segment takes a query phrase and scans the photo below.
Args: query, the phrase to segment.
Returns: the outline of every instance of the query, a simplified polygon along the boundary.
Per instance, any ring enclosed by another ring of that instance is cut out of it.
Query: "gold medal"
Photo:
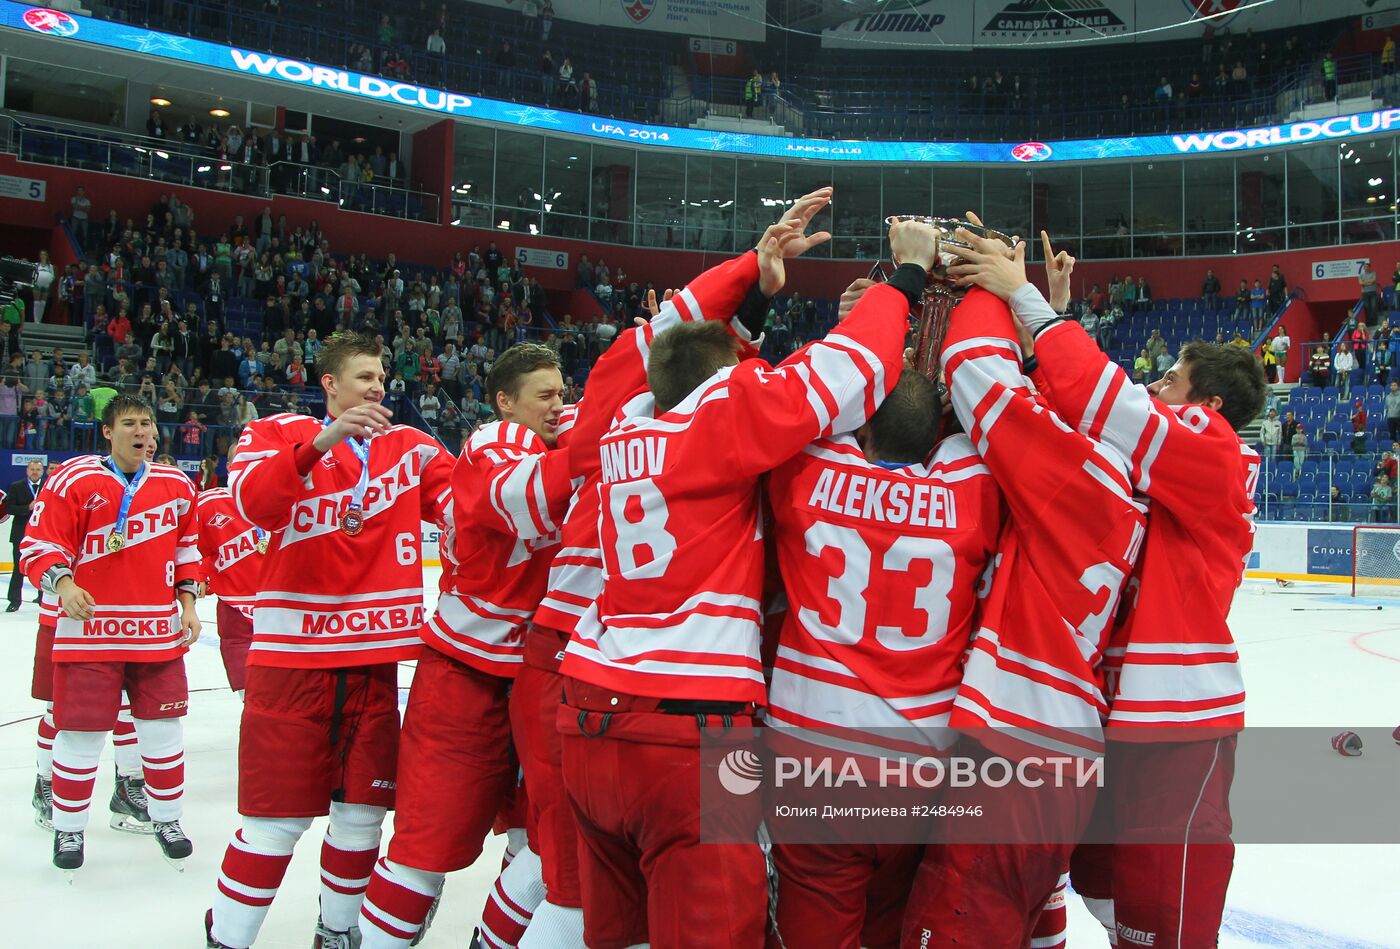
[[[264,535],[256,540],[256,549],[259,554],[264,554],[267,552],[269,545],[269,536]]]
[[[123,549],[126,540],[124,534],[114,531],[107,537],[106,546],[108,551],[114,553],[118,552]]]
[[[340,527],[343,533],[352,537],[358,535],[363,530],[363,516],[360,510],[356,508],[350,508],[340,516]]]

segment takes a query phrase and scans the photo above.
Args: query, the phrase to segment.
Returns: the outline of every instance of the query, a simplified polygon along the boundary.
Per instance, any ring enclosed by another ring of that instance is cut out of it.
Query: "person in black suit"
[[[10,532],[14,565],[9,586],[7,613],[19,611],[22,595],[23,575],[19,569],[20,545],[25,536],[31,508],[44,483],[45,465],[39,461],[30,461],[26,467],[26,477],[11,484],[5,500],[7,513],[12,516]]]

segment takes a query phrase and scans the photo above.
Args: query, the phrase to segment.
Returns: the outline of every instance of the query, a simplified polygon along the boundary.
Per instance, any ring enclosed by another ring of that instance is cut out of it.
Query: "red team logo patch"
[[[1181,0],[1185,6],[1194,18],[1214,16],[1212,22],[1214,26],[1218,30],[1231,20],[1245,4],[1248,0]]]
[[[25,24],[37,32],[64,37],[70,37],[77,33],[79,28],[77,21],[71,16],[65,12],[44,8],[31,8],[23,14]]]
[[[1016,160],[1024,162],[1033,162],[1046,160],[1052,153],[1052,149],[1047,144],[1039,142],[1027,142],[1013,147],[1011,154]]]
[[[229,523],[233,519],[228,515],[220,512],[208,520],[208,526],[212,528],[220,528]]]
[[[640,23],[646,20],[654,10],[657,0],[620,0],[624,10],[633,21]]]

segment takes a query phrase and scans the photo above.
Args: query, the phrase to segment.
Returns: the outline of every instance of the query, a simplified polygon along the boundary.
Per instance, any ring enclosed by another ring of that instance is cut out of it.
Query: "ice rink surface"
[[[30,801],[34,779],[35,703],[28,694],[38,606],[27,602],[17,614],[0,614],[0,868],[0,946],[27,949],[188,949],[203,946],[202,915],[211,902],[221,854],[237,821],[235,764],[240,702],[227,688],[217,649],[213,599],[200,603],[206,633],[187,658],[192,705],[185,721],[186,767],[185,828],[196,847],[182,874],[163,862],[153,839],[119,833],[106,827],[112,770],[109,746],[99,777],[87,840],[87,862],[71,887],[51,864],[52,837],[33,825]],[[1380,610],[1357,608],[1332,585],[1300,586],[1280,592],[1271,581],[1248,581],[1235,600],[1231,623],[1242,655],[1250,724],[1336,727],[1396,726],[1400,714],[1400,599]],[[1338,949],[1400,948],[1400,845],[1328,846],[1247,845],[1239,847],[1220,944],[1225,949],[1263,946]],[[317,914],[317,862],[323,823],[304,836],[257,945],[273,949],[309,947]],[[492,837],[478,865],[448,877],[441,910],[424,948],[466,947],[499,866],[504,837]],[[1102,929],[1071,896],[1071,948],[1106,946]],[[1340,769],[1359,765],[1322,746],[1300,768]],[[1400,747],[1370,745],[1364,755],[1400,755]],[[437,569],[428,569],[425,587],[436,590]],[[407,686],[413,671],[404,666],[400,685]]]

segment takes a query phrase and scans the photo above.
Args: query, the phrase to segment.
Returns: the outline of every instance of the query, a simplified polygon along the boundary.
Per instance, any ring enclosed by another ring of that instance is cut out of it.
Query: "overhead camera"
[[[22,287],[31,287],[37,278],[38,264],[30,261],[8,257],[0,257],[0,306],[7,305],[13,301]]]

